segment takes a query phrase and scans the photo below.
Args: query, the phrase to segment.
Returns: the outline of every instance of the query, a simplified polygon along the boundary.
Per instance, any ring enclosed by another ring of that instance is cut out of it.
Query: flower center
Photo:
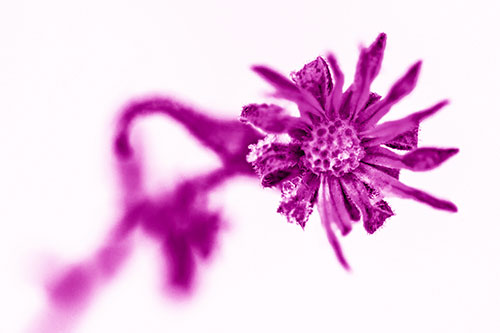
[[[339,177],[355,169],[359,166],[359,161],[364,157],[365,153],[362,147],[354,129],[340,120],[335,121],[320,125],[314,128],[312,132],[312,140],[303,143],[302,148],[305,153],[305,165],[316,173],[325,172],[330,172]]]

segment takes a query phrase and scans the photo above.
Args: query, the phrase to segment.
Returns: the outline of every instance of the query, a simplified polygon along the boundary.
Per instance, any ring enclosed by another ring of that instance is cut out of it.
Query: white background
[[[383,67],[371,90],[384,94],[392,82],[419,58],[424,61],[419,83],[413,94],[393,108],[390,118],[398,118],[448,97],[453,103],[422,125],[421,144],[461,148],[461,153],[431,173],[402,173],[402,181],[456,202],[460,212],[453,215],[400,199],[390,199],[396,215],[374,236],[368,236],[360,225],[341,243],[354,271],[348,274],[337,264],[315,212],[304,231],[275,214],[280,195],[245,179],[234,180],[214,195],[214,204],[223,208],[231,227],[222,234],[213,262],[203,266],[196,295],[190,302],[174,303],[160,294],[161,272],[156,244],[138,236],[133,254],[116,279],[103,288],[79,323],[76,332],[260,332],[500,332],[500,295],[498,173],[500,145],[498,95],[499,88],[498,1],[283,1],[146,1],[11,1],[0,4],[0,282],[1,332],[21,332],[45,308],[41,275],[50,263],[71,263],[84,259],[100,244],[119,212],[110,148],[113,119],[127,99],[156,92],[170,94],[223,117],[237,117],[243,104],[262,101],[269,87],[248,69],[252,63],[266,63],[287,74],[328,50],[334,50],[350,84],[361,43],[367,45],[382,31],[389,35]],[[142,139],[150,172],[149,187],[152,192],[182,176],[216,167],[217,159],[191,139],[179,125],[160,118],[143,121],[135,130]]]

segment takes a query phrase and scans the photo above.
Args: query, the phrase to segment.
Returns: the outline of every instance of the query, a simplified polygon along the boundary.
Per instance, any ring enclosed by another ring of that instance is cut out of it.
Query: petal
[[[449,158],[459,152],[459,149],[455,148],[438,148],[428,147],[426,148],[420,148],[408,153],[403,156],[402,161],[406,167],[414,171],[426,171],[435,168],[440,165]]]
[[[386,146],[394,149],[403,150],[412,150],[416,148],[418,144],[418,136],[419,126],[417,126],[412,129],[397,136],[389,141],[385,143]]]
[[[312,133],[310,128],[306,126],[292,126],[288,131],[289,136],[297,140],[302,141],[309,141],[313,139]]]
[[[258,128],[259,128],[268,133],[275,134],[284,133],[292,128],[303,127],[307,125],[299,118],[288,115],[284,109],[279,106],[272,104],[251,104],[244,106],[239,120],[245,123],[249,123]]]
[[[328,217],[331,222],[335,223],[343,236],[347,235],[352,229],[352,225],[350,215],[346,208],[345,203],[344,197],[341,186],[338,179],[333,177],[324,176],[323,186],[327,192],[326,197],[324,202],[327,206],[325,211],[328,213]]]
[[[272,85],[279,91],[286,92],[292,94],[301,95],[299,90],[294,83],[287,78],[281,74],[270,68],[266,66],[260,65],[251,66],[253,70]]]
[[[389,192],[402,198],[409,198],[423,203],[435,208],[452,212],[457,212],[457,207],[452,202],[437,198],[429,194],[417,189],[408,186],[378,170],[366,164],[362,163],[353,173],[361,180],[379,188],[380,190]]]
[[[414,113],[404,118],[398,120],[385,122],[372,128],[360,133],[361,137],[366,138],[371,138],[368,140],[362,140],[365,142],[365,146],[376,146],[385,143],[387,143],[399,136],[405,133],[414,131],[419,126],[420,122],[434,114],[449,103],[446,99],[427,109]]]
[[[344,80],[344,76],[341,70],[335,57],[331,52],[327,56],[327,60],[333,72],[333,78],[334,76],[335,83],[331,97],[330,107],[331,111],[328,114],[332,120],[338,113],[342,100],[342,96]]]
[[[373,147],[366,150],[367,155],[363,158],[363,162],[370,164],[392,168],[405,168],[414,171],[427,171],[436,168],[449,158],[456,154],[459,150],[456,148],[442,148],[426,147],[417,149],[404,155],[400,155],[381,147]]]
[[[405,167],[405,165],[402,161],[402,156],[391,151],[391,150],[381,147],[370,147],[364,150],[366,154],[362,161],[369,164],[383,166],[391,168],[395,168],[399,169]]]
[[[307,64],[299,71],[291,74],[292,79],[298,87],[307,91],[312,94],[324,109],[332,88],[332,79],[327,65],[323,58],[317,56],[317,59]]]
[[[253,167],[261,179],[261,182],[264,187],[271,187],[276,185],[288,178],[295,175],[298,171],[297,163],[303,154],[299,146],[277,142],[275,138],[269,136],[255,144],[249,146],[250,152],[247,156],[247,160]]]
[[[286,181],[281,184],[282,196],[282,200],[278,209],[277,212],[287,217],[288,222],[297,224],[304,228],[312,211],[317,198],[317,194],[320,182],[319,177],[312,173],[307,173]]]
[[[321,185],[319,190],[318,199],[318,210],[320,215],[321,221],[324,227],[327,234],[328,239],[339,261],[346,270],[350,269],[348,264],[343,253],[339,242],[332,227],[332,224],[335,223],[334,216],[333,208],[332,199],[329,188],[327,179],[323,176],[321,180]]]
[[[366,186],[352,175],[349,175],[342,178],[342,185],[351,196],[356,205],[359,207],[363,216],[363,223],[365,230],[372,235],[377,229],[381,227],[387,218],[394,215],[388,204],[383,200],[376,200],[372,205],[372,196],[370,195]]]
[[[361,217],[359,209],[356,206],[351,197],[351,196],[342,185],[342,181],[340,183],[342,187],[342,191],[344,198],[344,204],[348,213],[349,213],[350,219],[353,221],[359,221]]]
[[[381,101],[368,108],[365,112],[361,113],[356,120],[361,129],[366,129],[375,125],[384,115],[388,113],[391,107],[401,99],[412,91],[416,84],[421,66],[421,60],[412,66],[390,89],[387,96]]]
[[[378,165],[374,164],[372,165],[370,164],[373,167],[379,170],[396,179],[399,179],[400,169],[398,168],[394,168],[383,166]],[[366,163],[368,164],[370,163]]]
[[[338,114],[340,118],[344,120],[350,118],[351,112],[351,101],[353,97],[353,89],[351,86],[343,95],[342,99],[342,103],[339,110]]]
[[[361,50],[361,51],[357,66],[353,84],[353,96],[351,100],[349,113],[351,118],[355,119],[356,115],[362,107],[364,107],[368,100],[371,84],[379,72],[383,57],[386,41],[386,34],[381,33],[370,47]]]
[[[276,90],[277,97],[285,98],[296,103],[302,116],[306,121],[309,117],[308,112],[318,116],[322,116],[323,112],[322,108],[318,101],[308,91],[299,89],[293,82],[281,74],[266,66],[258,65],[251,68],[264,79],[270,83]]]

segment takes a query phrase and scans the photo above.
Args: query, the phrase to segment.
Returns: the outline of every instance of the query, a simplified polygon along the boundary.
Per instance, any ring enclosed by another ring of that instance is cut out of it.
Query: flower
[[[384,98],[369,89],[380,69],[386,42],[386,35],[382,32],[369,47],[361,50],[353,83],[343,92],[344,76],[333,54],[327,54],[326,61],[321,56],[307,64],[300,71],[291,73],[290,80],[267,66],[254,66],[252,69],[275,88],[275,97],[293,101],[298,107],[301,117],[293,117],[280,106],[271,104],[251,104],[243,107],[240,120],[268,134],[265,138],[249,146],[250,150],[246,160],[252,164],[264,187],[275,187],[281,190],[282,198],[278,211],[290,221],[304,228],[313,208],[317,204],[322,223],[338,259],[345,268],[350,269],[335,233],[334,227],[344,236],[351,231],[353,223],[362,219],[365,230],[371,234],[381,227],[388,218],[395,215],[383,196],[390,194],[415,200],[441,210],[456,212],[457,208],[453,203],[404,184],[398,180],[400,170],[425,171],[433,169],[458,152],[456,148],[417,147],[419,124],[448,104],[447,100],[398,120],[379,123],[382,117],[390,111],[391,107],[412,91],[416,84],[421,66],[421,60],[412,65],[402,77],[395,82]],[[404,154],[397,154],[394,150],[409,151]]]

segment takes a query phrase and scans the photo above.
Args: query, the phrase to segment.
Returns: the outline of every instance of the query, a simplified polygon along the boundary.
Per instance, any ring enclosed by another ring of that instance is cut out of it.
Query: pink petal
[[[292,128],[303,127],[307,125],[299,118],[293,117],[287,114],[285,110],[279,106],[271,104],[251,104],[244,106],[239,120],[245,123],[249,123],[256,127],[261,129],[266,132],[275,134],[288,132],[287,131]]]
[[[400,169],[405,167],[405,165],[402,161],[402,156],[391,151],[391,150],[381,147],[370,147],[367,149],[365,149],[366,154],[362,161],[369,164],[373,164],[387,167],[392,168],[396,168]]]
[[[331,52],[327,56],[327,60],[333,72],[333,75],[335,82],[332,94],[331,93],[330,112],[327,108],[328,115],[332,120],[337,115],[341,105],[343,88],[344,80],[344,76],[339,66],[335,57]]]
[[[391,88],[387,96],[383,100],[369,108],[356,119],[356,123],[359,124],[360,129],[367,129],[376,124],[383,116],[389,112],[390,108],[405,96],[409,94],[415,87],[421,67],[421,60],[412,66]]]
[[[388,147],[395,149],[402,150],[412,150],[416,148],[418,144],[418,135],[419,127],[417,126],[410,130],[399,135],[384,144]]]
[[[359,221],[361,217],[360,212],[350,195],[346,190],[346,189],[342,187],[342,190],[344,198],[344,202],[346,209],[349,214],[351,220],[354,221]],[[341,184],[342,186],[342,182],[340,182]]]
[[[318,101],[306,90],[301,90],[290,80],[281,74],[266,66],[253,66],[252,69],[275,88],[277,93],[277,97],[285,98],[294,102],[297,104],[302,117],[307,121],[309,112],[318,116],[322,116],[323,112],[322,108]]]
[[[379,188],[380,190],[389,192],[402,198],[409,198],[423,203],[435,208],[452,212],[457,212],[457,207],[452,202],[437,198],[429,194],[417,189],[408,186],[378,170],[366,164],[362,163],[353,173],[360,179]]]
[[[379,170],[396,179],[399,179],[400,171],[400,169],[398,168],[394,168],[378,165],[374,164],[370,164],[370,165]],[[369,164],[368,162],[367,164]]]
[[[318,57],[315,60],[305,65],[300,71],[292,73],[292,79],[298,87],[307,91],[316,98],[320,105],[324,108],[329,98],[332,87],[332,81],[328,66],[322,57]]]
[[[379,145],[385,143],[387,143],[403,133],[410,132],[420,125],[420,122],[434,114],[449,103],[450,101],[444,100],[427,109],[414,113],[404,118],[398,120],[385,122],[372,128],[360,133],[363,138],[371,138],[368,140],[364,140],[366,147]]]
[[[354,91],[354,89],[352,86],[348,88],[348,90],[343,94],[342,99],[342,103],[338,112],[338,114],[339,118],[344,120],[350,118],[351,114],[351,108]]]
[[[353,96],[350,105],[350,116],[352,119],[356,119],[356,115],[361,108],[365,106],[368,99],[371,84],[379,72],[381,65],[386,42],[386,35],[382,32],[368,49],[361,49],[361,53],[358,62],[355,76],[353,84]]]
[[[341,232],[343,236],[347,235],[352,229],[352,225],[350,215],[346,208],[344,198],[340,184],[338,178],[336,178],[325,176],[324,186],[326,191],[327,189],[330,194],[329,203],[330,221],[334,222],[337,226]],[[328,201],[324,202],[328,204]]]
[[[435,148],[429,147],[419,148],[404,155],[400,155],[381,147],[372,147],[366,150],[367,155],[363,158],[363,162],[370,164],[393,168],[403,168],[415,171],[427,171],[436,168],[449,158],[456,154],[459,150],[456,148]]]
[[[311,130],[309,127],[305,126],[291,126],[288,130],[288,134],[293,138],[300,141],[307,141],[312,140],[312,135]]]
[[[283,91],[287,91],[291,93],[300,94],[299,90],[294,83],[287,78],[281,74],[270,68],[266,66],[258,65],[254,65],[256,66],[252,66],[252,70],[253,70],[272,85],[278,90]]]
[[[328,239],[339,261],[346,270],[351,270],[344,256],[339,242],[332,227],[332,223],[335,223],[335,215],[334,208],[330,191],[328,187],[328,181],[324,175],[321,181],[321,185],[319,190],[318,201],[318,210],[320,215],[321,221],[324,227],[327,234]]]
[[[402,161],[405,166],[406,167],[414,171],[426,171],[435,168],[440,165],[449,158],[458,153],[459,149],[455,148],[433,148],[430,147],[426,148],[420,148],[408,153],[402,157]]]

